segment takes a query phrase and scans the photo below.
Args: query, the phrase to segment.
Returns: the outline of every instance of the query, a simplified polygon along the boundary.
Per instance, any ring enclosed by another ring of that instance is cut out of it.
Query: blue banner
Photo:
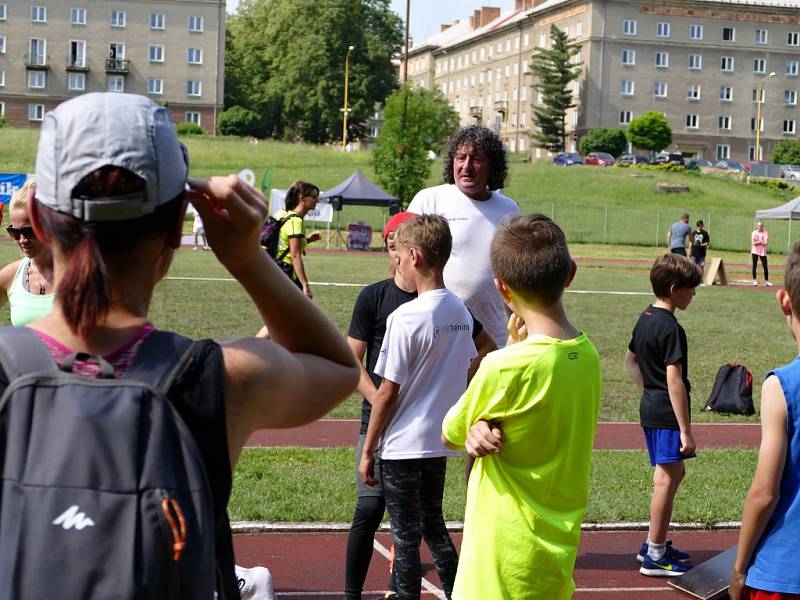
[[[9,203],[11,199],[11,196],[15,191],[23,186],[27,178],[27,174],[16,174],[0,173],[0,203],[5,204]]]

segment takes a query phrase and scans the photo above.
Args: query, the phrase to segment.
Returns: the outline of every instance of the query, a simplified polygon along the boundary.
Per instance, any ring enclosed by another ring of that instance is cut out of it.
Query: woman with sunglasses
[[[285,199],[285,209],[277,212],[275,218],[279,220],[286,218],[279,233],[278,254],[278,263],[281,268],[303,292],[309,299],[313,298],[304,266],[303,257],[307,245],[321,239],[321,232],[315,231],[306,236],[306,231],[304,217],[317,206],[319,194],[319,188],[312,184],[301,181],[296,181],[290,186]]]
[[[5,292],[11,309],[11,323],[15,326],[22,326],[47,314],[52,310],[54,298],[53,273],[53,259],[51,249],[37,237],[32,228],[28,210],[29,198],[33,196],[34,184],[33,179],[29,178],[23,187],[14,193],[9,206],[10,224],[6,229],[10,236],[16,241],[24,256],[21,260],[15,261],[0,269],[0,292]]]

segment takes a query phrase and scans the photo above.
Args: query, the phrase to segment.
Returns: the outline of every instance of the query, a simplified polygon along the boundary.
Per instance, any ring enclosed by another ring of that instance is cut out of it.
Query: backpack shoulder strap
[[[304,219],[299,214],[289,211],[279,222],[279,233],[285,223],[290,219],[295,217],[297,218]],[[287,246],[280,255],[275,258],[276,262],[281,263],[290,250],[288,244]]]
[[[27,327],[5,327],[0,329],[0,362],[10,382],[25,373],[47,371],[57,371],[58,367],[34,331]]]
[[[164,392],[168,389],[180,369],[194,342],[185,336],[166,331],[154,330],[147,335],[137,351],[133,361],[123,375],[123,379],[129,379],[143,381],[153,384]]]

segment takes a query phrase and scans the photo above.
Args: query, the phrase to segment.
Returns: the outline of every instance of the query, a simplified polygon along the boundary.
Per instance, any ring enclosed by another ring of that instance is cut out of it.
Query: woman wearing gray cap
[[[45,115],[36,162],[37,190],[30,214],[35,233],[53,247],[56,295],[53,313],[28,325],[55,363],[72,374],[54,376],[57,382],[102,376],[104,380],[88,384],[118,395],[126,372],[152,368],[147,359],[162,352],[150,338],[180,345],[185,338],[159,331],[147,318],[154,287],[167,273],[180,239],[184,212],[188,201],[201,213],[210,245],[218,260],[244,288],[271,332],[272,341],[244,337],[219,343],[208,340],[193,343],[161,385],[177,424],[171,429],[186,437],[190,456],[203,465],[205,483],[181,498],[168,488],[140,491],[139,505],[129,511],[117,510],[109,520],[88,508],[98,497],[111,504],[122,491],[108,462],[129,449],[124,444],[154,437],[154,422],[143,416],[132,433],[91,452],[81,447],[81,461],[71,461],[71,449],[55,464],[37,466],[32,457],[14,493],[39,493],[26,487],[25,472],[65,479],[82,473],[97,490],[79,502],[70,500],[71,486],[54,488],[46,481],[35,482],[57,509],[52,512],[20,509],[10,516],[12,494],[4,494],[0,512],[0,545],[13,560],[0,562],[0,598],[239,598],[233,567],[232,539],[226,509],[231,489],[231,474],[244,444],[255,429],[293,427],[321,417],[354,389],[360,375],[352,354],[338,329],[283,273],[259,245],[259,234],[267,212],[263,196],[235,176],[188,179],[188,158],[166,110],[146,98],[129,94],[91,93],[69,100]],[[178,481],[191,476],[189,470],[181,471],[173,456],[142,456],[138,459],[153,471],[140,473],[139,485],[150,477],[173,472]],[[117,413],[98,414],[75,398],[67,399],[82,411],[72,416],[85,422],[87,444]],[[22,455],[35,428],[11,433],[3,426],[4,408],[0,403],[0,455],[9,450]],[[209,503],[213,508],[213,521],[201,521],[191,509],[194,502]],[[146,519],[144,500],[154,493],[161,498],[156,517]],[[48,550],[33,557],[27,545],[41,544],[46,537]],[[0,391],[13,388],[18,380],[0,377]],[[59,434],[36,438],[47,444],[61,442]],[[199,550],[211,540],[211,561]],[[168,543],[155,543],[150,535],[162,535]],[[32,402],[40,402],[40,388],[36,388]],[[118,528],[125,526],[130,535],[119,535]],[[130,562],[118,560],[127,552]]]

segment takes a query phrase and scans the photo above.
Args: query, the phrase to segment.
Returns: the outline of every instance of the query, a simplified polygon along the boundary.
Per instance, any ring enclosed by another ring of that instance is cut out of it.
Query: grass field
[[[681,211],[688,210],[694,219],[702,218],[711,234],[713,247],[747,252],[754,211],[777,206],[800,192],[777,193],[724,176],[586,167],[558,168],[543,160],[533,163],[514,161],[511,165],[505,192],[519,203],[524,212],[544,212],[559,222],[573,242],[652,246],[665,243],[667,229]],[[265,140],[256,144],[240,138],[201,136],[183,138],[190,152],[192,176],[235,173],[246,167],[255,171],[259,182],[267,169],[272,170],[271,187],[285,188],[298,179],[315,182],[323,191],[339,183],[358,169],[375,179],[368,152],[342,153],[335,148]],[[34,167],[38,130],[1,128],[0,133],[0,170],[12,172],[31,172]],[[386,209],[346,205],[338,218],[345,229],[348,223],[362,221],[380,230],[388,217]],[[772,252],[785,252],[789,235],[787,222],[769,223]],[[666,196],[655,187],[659,182],[688,184],[690,193]],[[428,183],[434,185],[442,182],[442,161],[433,161]]]
[[[250,449],[243,454],[235,475],[230,517],[236,520],[350,522],[355,505],[354,476],[354,450],[350,448],[319,450],[291,448],[275,449]],[[740,519],[743,501],[755,467],[757,451],[733,449],[700,452],[696,459],[687,462],[687,476],[676,498],[673,518],[677,521],[709,524]],[[591,523],[633,521],[647,521],[652,472],[645,451],[594,451],[590,484],[590,502],[585,522]],[[462,458],[448,459],[444,513],[447,520],[463,520],[465,497]]]

